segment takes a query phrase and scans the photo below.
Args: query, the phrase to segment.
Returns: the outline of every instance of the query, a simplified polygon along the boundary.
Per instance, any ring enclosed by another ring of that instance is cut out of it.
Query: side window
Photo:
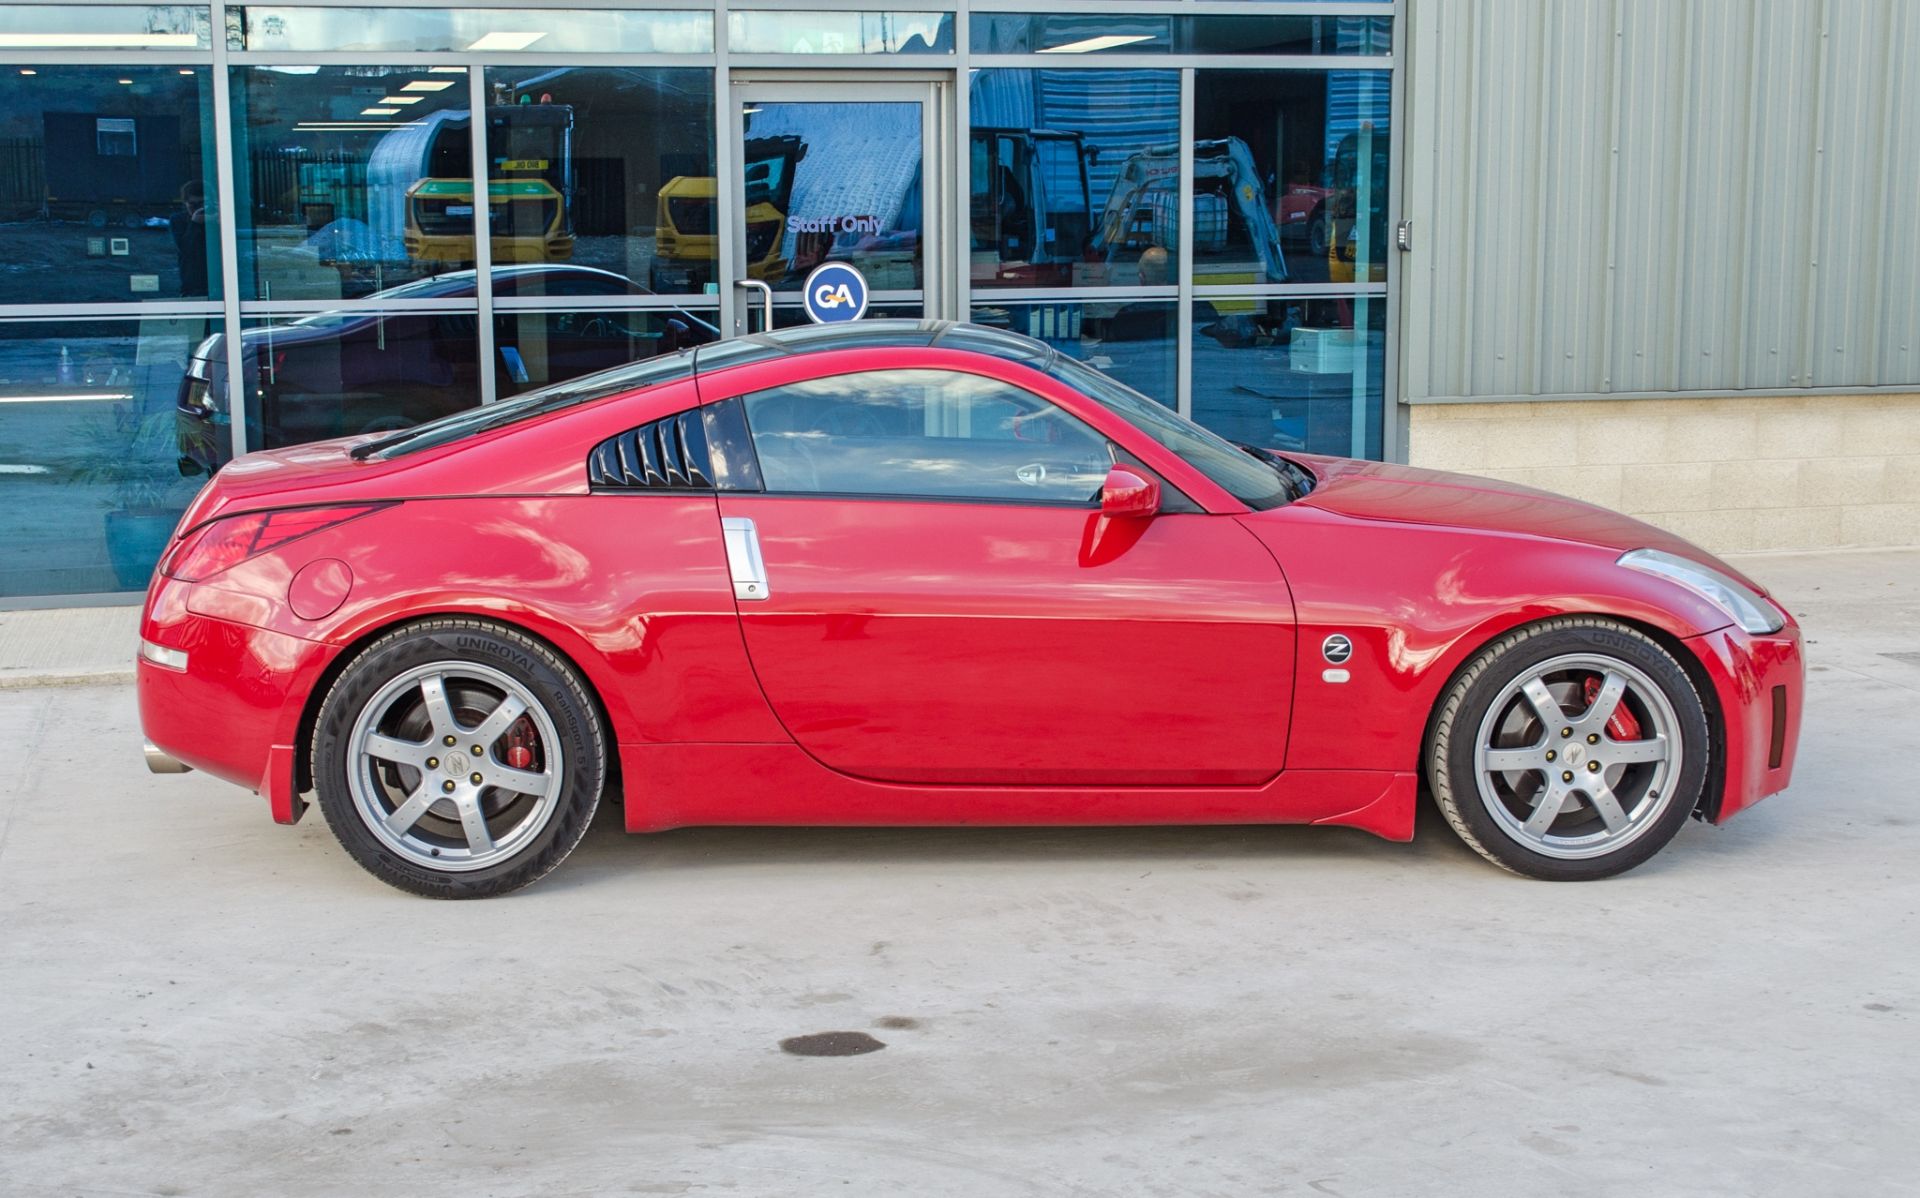
[[[744,396],[746,416],[767,492],[968,498],[999,501],[1092,504],[1114,458],[1106,438],[1049,402],[1018,387],[976,375],[942,370],[916,369],[871,372],[796,383]]]

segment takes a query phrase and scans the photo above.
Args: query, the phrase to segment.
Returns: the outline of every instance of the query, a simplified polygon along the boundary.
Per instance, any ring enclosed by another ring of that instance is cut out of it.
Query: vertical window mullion
[[[498,397],[494,366],[496,350],[493,317],[493,281],[491,247],[491,206],[486,83],[484,66],[477,60],[471,60],[467,67],[470,107],[470,171],[472,176],[475,288],[477,310],[476,351],[478,355],[480,400],[483,405],[493,403]]]

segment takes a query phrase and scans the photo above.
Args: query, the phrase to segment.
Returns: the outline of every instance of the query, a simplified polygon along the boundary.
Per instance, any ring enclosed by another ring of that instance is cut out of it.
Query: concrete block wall
[[[1718,552],[1920,546],[1920,394],[1710,397],[1680,399],[1418,404],[1410,406],[1409,458],[1412,465],[1484,475],[1569,495],[1631,514]]]

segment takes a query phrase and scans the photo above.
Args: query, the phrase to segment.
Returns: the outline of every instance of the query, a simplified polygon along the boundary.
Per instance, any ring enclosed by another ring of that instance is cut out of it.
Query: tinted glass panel
[[[949,54],[954,50],[953,21],[951,14],[918,12],[738,11],[728,14],[729,50],[737,54]]]
[[[784,291],[797,291],[809,272],[827,259],[849,262],[861,270],[873,290],[915,290],[922,284],[923,201],[923,105],[908,101],[857,101],[844,103],[760,102],[743,108],[744,135],[741,215],[745,221],[746,275]]]
[[[480,397],[476,315],[471,312],[402,311],[331,313],[325,316],[250,322],[242,338],[250,448],[269,448],[325,438],[404,428],[479,404]]]
[[[5,262],[6,303],[120,302],[218,298],[219,205],[209,200],[215,193],[208,70],[195,67],[111,67],[42,65],[0,67],[0,262]]]
[[[464,68],[416,67],[235,67],[233,101],[242,297],[274,300],[355,298],[377,295],[398,284],[472,266],[475,204],[471,176],[470,112]],[[557,204],[557,192],[545,183],[530,181],[492,197],[496,210],[517,204]]]
[[[971,87],[972,141],[969,149],[971,276],[975,287],[1173,285],[1177,280],[1179,74],[1175,71],[986,69],[975,72]]]
[[[510,395],[709,342],[717,337],[714,312],[659,310],[623,312],[604,308],[577,311],[497,312],[494,319],[499,395]]]
[[[1193,412],[1195,420],[1231,440],[1279,450],[1298,450],[1352,457],[1380,457],[1386,297],[1362,295],[1326,298],[1212,299],[1196,301],[1193,340]]]
[[[622,294],[638,291],[699,293],[714,277],[716,261],[713,71],[701,69],[496,67],[486,70],[486,83],[495,103],[487,121],[491,188],[527,192],[494,204],[492,249],[495,263],[568,263],[607,272],[614,278],[593,279],[585,272],[526,272],[512,284],[516,295]]]
[[[181,475],[175,411],[187,358],[211,327],[203,318],[132,321],[0,322],[0,517],[0,596],[135,591],[144,587],[176,521],[199,483]]]
[[[1009,330],[1039,339],[1065,355],[1087,363],[1169,408],[1177,406],[1177,354],[1176,303],[1170,300],[1085,301],[1063,300],[1042,302],[975,305],[972,318],[975,323]]]
[[[243,10],[238,27],[229,32],[229,46],[259,51],[464,52],[489,53],[710,53],[714,47],[712,14],[696,10],[635,11],[614,9],[574,11],[525,7],[491,9],[249,7]]]
[[[789,385],[745,396],[747,416],[767,491],[962,498],[1023,502],[1092,503],[1113,460],[1105,438],[1039,397],[991,379],[948,371],[900,370],[841,376]]]
[[[1294,282],[1384,282],[1387,248],[1389,71],[1270,71],[1204,70],[1196,74],[1195,284],[1199,286]]]
[[[1391,18],[1383,16],[1251,16],[1217,15],[1186,17],[1133,14],[1077,13],[975,13],[971,20],[971,46],[974,53],[1138,54],[1154,53],[1314,55],[1383,55],[1391,52]]]
[[[186,50],[210,47],[210,8],[180,5],[99,6],[73,5],[10,6],[6,9],[5,32],[0,34],[0,49],[116,50]]]
[[[693,352],[686,351],[660,356],[521,394],[482,408],[470,407],[355,448],[357,456],[397,457],[561,409],[652,386],[687,379],[693,375]]]

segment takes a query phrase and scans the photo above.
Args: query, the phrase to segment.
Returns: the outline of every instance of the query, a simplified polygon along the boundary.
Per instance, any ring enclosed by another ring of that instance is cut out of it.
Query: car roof
[[[716,370],[783,357],[864,348],[893,347],[959,349],[1040,367],[1056,355],[1054,350],[1041,341],[1002,330],[945,320],[878,319],[798,327],[738,337],[698,347],[694,352],[693,372],[696,376]]]

